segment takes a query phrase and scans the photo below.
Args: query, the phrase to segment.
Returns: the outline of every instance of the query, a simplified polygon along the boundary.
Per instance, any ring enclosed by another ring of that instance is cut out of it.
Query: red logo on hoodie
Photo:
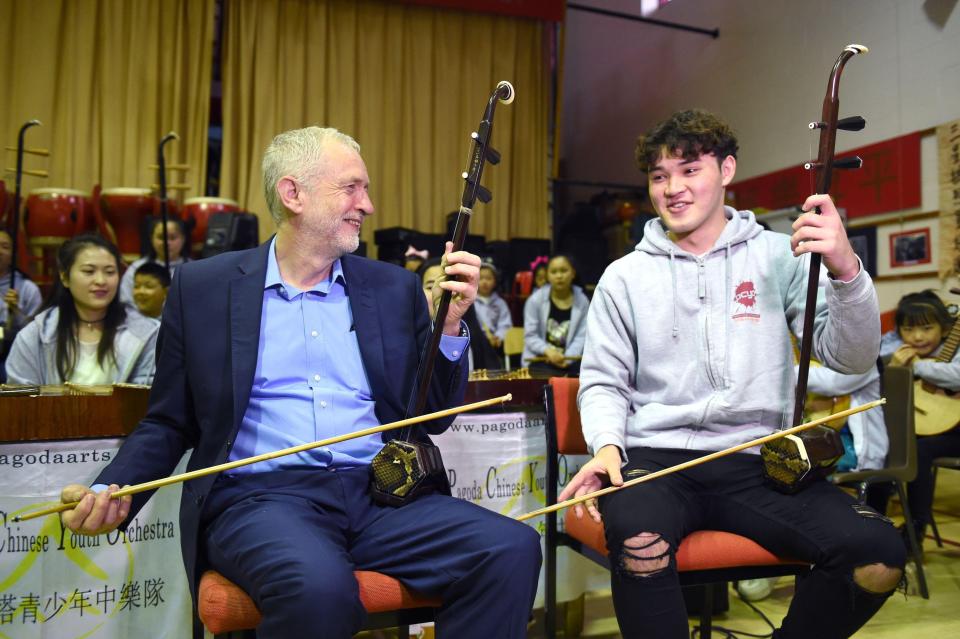
[[[747,280],[738,284],[734,292],[734,302],[736,306],[732,319],[739,321],[745,320],[754,321],[759,321],[760,317],[757,305],[757,293],[755,285],[752,281]]]

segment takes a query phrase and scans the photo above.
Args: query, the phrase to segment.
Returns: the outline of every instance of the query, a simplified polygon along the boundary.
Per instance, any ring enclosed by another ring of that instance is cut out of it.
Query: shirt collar
[[[303,292],[298,288],[283,281],[280,271],[276,253],[276,235],[271,241],[264,289],[277,287],[286,291],[287,297],[292,298]],[[334,283],[339,281],[341,285],[345,284],[345,280],[340,259],[339,258],[333,262],[328,278],[318,283],[305,292],[318,292],[325,295],[329,293],[331,287]]]

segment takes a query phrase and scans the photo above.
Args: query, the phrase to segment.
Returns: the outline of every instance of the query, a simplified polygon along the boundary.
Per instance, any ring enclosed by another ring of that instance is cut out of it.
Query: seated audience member
[[[531,264],[531,269],[533,272],[533,282],[532,289],[535,290],[539,289],[547,283],[547,275],[549,258],[546,256],[538,256]]]
[[[480,324],[487,339],[493,348],[500,351],[507,332],[513,325],[509,308],[506,302],[496,291],[499,280],[499,273],[492,263],[483,263],[480,268],[478,288],[478,296],[474,305]]]
[[[882,406],[874,409],[849,416],[841,429],[845,452],[836,469],[841,472],[857,470],[869,470],[882,468],[885,464],[889,443]],[[815,393],[827,397],[850,395],[850,408],[865,404],[880,398],[880,375],[877,365],[862,374],[842,374],[824,366],[811,366],[808,375],[808,393]]]
[[[441,258],[430,258],[423,262],[418,270],[418,274],[421,280],[431,319],[435,318],[436,312],[442,293],[439,289],[434,293],[434,285],[442,275]],[[498,369],[502,367],[502,360],[487,340],[474,338],[470,342],[468,353],[468,368],[472,371],[478,369]],[[465,313],[462,319],[472,336],[483,335],[483,330],[479,321],[475,302]]]
[[[156,219],[153,224],[151,235],[151,244],[148,254],[132,262],[123,275],[120,286],[120,301],[132,310],[137,308],[133,294],[135,272],[145,263],[164,264],[163,231],[162,219]],[[167,240],[169,252],[169,273],[171,280],[177,268],[189,259],[188,236],[183,221],[176,218],[169,218],[167,224]]]
[[[889,365],[910,367],[915,377],[947,391],[960,391],[960,348],[948,362],[936,361],[956,320],[951,316],[943,302],[932,290],[905,295],[898,304],[895,317],[896,326],[903,343],[892,355]],[[954,428],[944,434],[919,437],[917,443],[917,478],[907,486],[909,507],[918,539],[922,540],[927,526],[930,522],[934,489],[932,474],[932,461],[938,457],[960,456],[960,428]]]
[[[0,383],[5,382],[4,361],[8,350],[17,332],[25,326],[39,309],[42,303],[42,297],[38,287],[20,271],[14,268],[12,263],[13,251],[13,242],[11,234],[5,229],[0,228],[0,335]],[[13,288],[9,287],[13,273]]]
[[[8,382],[19,384],[55,384],[69,382],[80,385],[109,384],[119,382],[151,384],[154,373],[154,352],[159,325],[157,321],[128,314],[117,295],[121,257],[117,248],[102,237],[95,235],[80,235],[69,240],[60,247],[57,258],[59,278],[45,308],[17,335],[6,363]]]
[[[590,302],[579,286],[574,285],[576,271],[569,257],[558,254],[549,260],[547,271],[548,283],[538,289],[527,299],[524,309],[524,344],[523,363],[540,372],[557,376],[578,375],[586,331],[586,315]]]
[[[134,277],[134,284],[133,295],[137,310],[142,316],[159,319],[161,315],[171,281],[170,273],[162,264],[147,262],[138,267]]]

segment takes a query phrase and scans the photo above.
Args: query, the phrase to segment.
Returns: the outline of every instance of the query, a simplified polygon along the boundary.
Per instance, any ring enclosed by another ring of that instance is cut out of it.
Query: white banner
[[[545,506],[546,443],[545,438],[546,419],[544,412],[517,412],[498,414],[460,414],[446,432],[431,437],[441,450],[450,481],[453,496],[467,500],[511,518]],[[577,598],[585,591],[609,587],[609,572],[565,547],[558,552],[557,568],[558,572],[557,587],[558,601],[567,601]],[[558,492],[589,458],[585,456],[561,456],[559,460]],[[528,520],[542,535],[544,531],[544,517]],[[536,606],[543,606],[543,576],[542,571]],[[558,522],[562,530],[564,512],[559,512]]]
[[[118,532],[97,537],[76,536],[62,528],[57,515],[15,524],[12,517],[53,504],[61,488],[68,483],[89,484],[114,455],[121,440],[76,440],[68,441],[0,445],[0,621],[0,639],[54,638],[59,639],[124,639],[147,636],[153,639],[183,639],[190,636],[192,608],[181,556],[178,516],[180,490],[172,486],[158,491],[132,521],[125,535]],[[512,518],[545,505],[545,416],[541,411],[488,415],[460,415],[447,432],[434,438],[442,451],[454,495]],[[558,601],[578,598],[584,591],[609,587],[609,573],[563,547],[558,555]],[[584,455],[560,457],[559,491],[587,459]],[[542,535],[545,522],[540,518],[530,522]],[[542,573],[536,606],[543,606]],[[37,495],[47,495],[50,501],[39,501]]]
[[[54,638],[61,639],[150,637],[154,639],[183,639],[191,635],[191,603],[181,557],[178,515],[180,489],[168,488],[158,491],[130,523],[127,532],[91,537],[75,535],[63,528],[57,515],[20,523],[11,521],[16,515],[54,504],[61,488],[68,483],[89,484],[119,449],[120,440],[78,440],[0,445],[0,605],[0,639]],[[37,495],[48,496],[51,501],[39,501]]]

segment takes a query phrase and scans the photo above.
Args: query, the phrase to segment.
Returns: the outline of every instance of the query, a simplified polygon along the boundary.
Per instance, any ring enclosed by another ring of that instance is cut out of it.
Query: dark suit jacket
[[[184,264],[176,274],[166,302],[157,347],[157,375],[151,392],[148,413],[94,483],[136,484],[170,475],[186,450],[192,448],[188,471],[226,462],[248,403],[257,360],[264,283],[270,242],[256,248]],[[416,275],[399,267],[346,254],[341,261],[363,363],[375,400],[375,412],[381,424],[404,419],[422,346],[428,340],[431,328],[425,298]],[[181,544],[190,590],[194,593],[205,561],[197,556],[201,513],[216,476],[207,476],[183,484],[180,514]],[[431,412],[462,403],[467,377],[466,357],[454,364],[438,353],[426,411]],[[420,426],[413,437],[426,438],[426,432],[442,432],[453,418]],[[135,495],[129,521],[152,493]],[[397,431],[382,434],[387,440]]]

